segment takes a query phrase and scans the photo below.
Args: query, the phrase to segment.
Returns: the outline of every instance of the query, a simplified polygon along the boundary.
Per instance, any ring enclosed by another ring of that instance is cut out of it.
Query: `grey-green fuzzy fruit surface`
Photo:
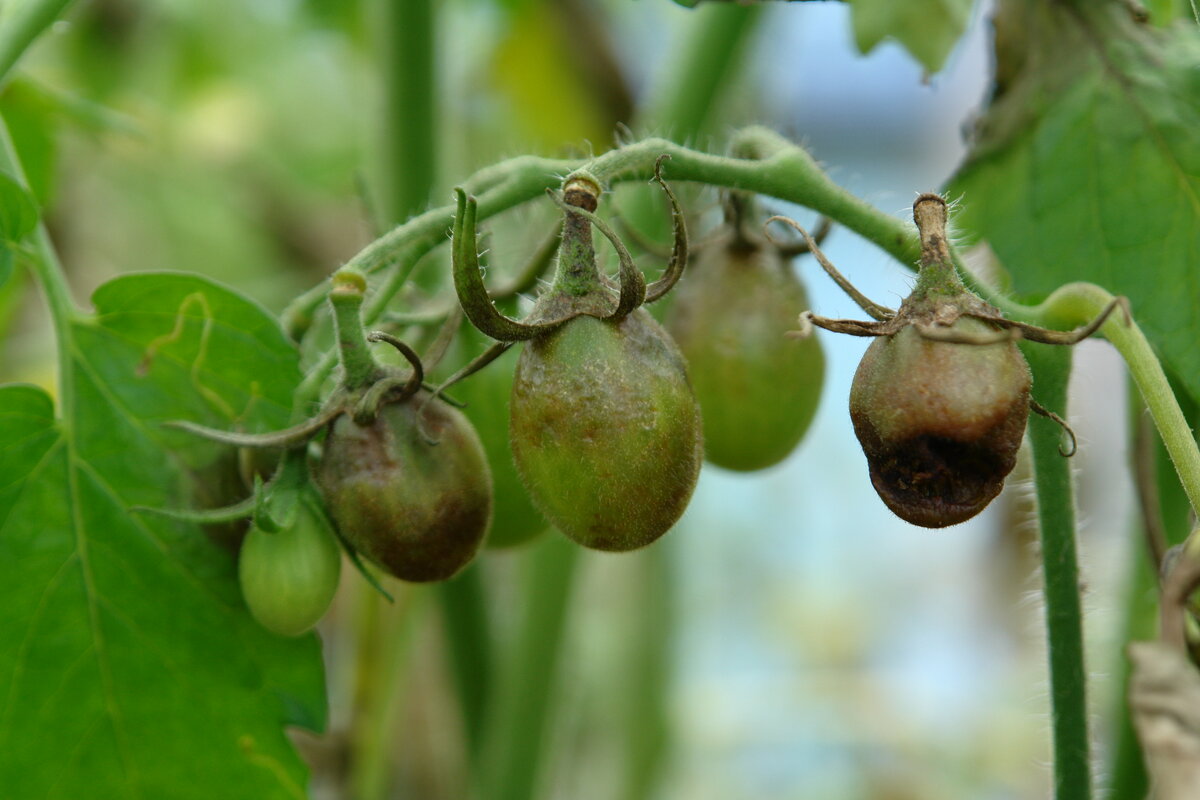
[[[962,522],[978,513],[999,493],[1016,460],[1029,412],[1031,374],[1017,346],[1012,341],[982,345],[928,340],[910,325],[893,335],[877,338],[868,348],[855,374],[850,395],[850,409],[853,425],[868,460],[872,483],[885,504],[902,519],[926,527],[942,527]],[[965,334],[995,332],[986,323],[963,316],[952,327]]]
[[[796,327],[797,314],[809,308],[806,293],[787,262],[769,245],[739,247],[716,242],[703,250],[677,289],[665,324],[687,360],[690,378],[703,414],[706,459],[715,465],[737,471],[755,471],[779,463],[796,448],[813,419],[820,399],[825,361],[817,338],[788,338],[787,331]]]
[[[510,428],[514,460],[532,499],[548,520],[576,542],[598,550],[626,551],[647,545],[666,533],[682,515],[694,490],[703,456],[700,412],[689,383],[685,363],[676,345],[644,309],[638,309],[618,322],[584,315],[571,319],[554,332],[526,344],[514,375]]]
[[[415,582],[436,581],[451,577],[473,559],[488,529],[492,511],[492,481],[484,450],[474,429],[460,412],[440,401],[425,403],[430,395],[423,390],[407,400],[383,406],[373,424],[359,425],[348,415],[339,416],[331,426],[315,476],[337,528],[350,545],[399,579]]]

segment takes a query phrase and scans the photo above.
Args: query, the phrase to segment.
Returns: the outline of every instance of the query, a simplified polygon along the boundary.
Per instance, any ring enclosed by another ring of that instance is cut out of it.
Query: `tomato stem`
[[[1087,800],[1091,797],[1090,740],[1087,712],[1082,613],[1079,585],[1073,484],[1070,462],[1059,454],[1061,431],[1052,420],[1034,415],[1029,422],[1029,435],[1033,450],[1035,486],[1037,490],[1049,663],[1056,800]],[[1033,373],[1035,398],[1045,407],[1065,418],[1072,351],[1068,348],[1026,343],[1022,346]]]

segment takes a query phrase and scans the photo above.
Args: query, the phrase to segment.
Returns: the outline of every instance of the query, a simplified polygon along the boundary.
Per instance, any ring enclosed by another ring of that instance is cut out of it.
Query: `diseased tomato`
[[[680,352],[663,329],[642,308],[617,321],[582,315],[571,319],[554,332],[527,343],[516,368],[511,407],[511,445],[516,465],[534,502],[550,522],[580,544],[600,550],[625,551],[648,545],[669,530],[683,513],[694,490],[703,454],[700,415]]]

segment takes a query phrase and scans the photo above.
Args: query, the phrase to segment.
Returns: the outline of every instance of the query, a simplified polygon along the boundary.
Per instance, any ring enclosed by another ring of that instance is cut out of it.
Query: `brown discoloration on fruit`
[[[384,406],[373,423],[362,427],[345,414],[332,423],[323,457],[314,474],[330,513],[343,537],[357,550],[400,579],[417,582],[448,579],[473,558],[487,530],[492,510],[491,475],[478,436],[462,414],[438,400],[427,404],[428,394],[423,390],[409,400]]]
[[[892,336],[877,338],[868,349],[856,373],[850,396],[851,419],[869,464],[872,483],[888,507],[904,520],[927,527],[942,527],[962,522],[978,513],[1000,492],[1005,478],[1013,467],[1027,421],[1031,380],[1028,365],[1013,342],[983,345],[930,341],[909,325]],[[951,325],[954,330],[973,333],[990,331],[988,324],[964,316]]]
[[[684,511],[694,489],[702,457],[699,410],[688,383],[683,358],[664,330],[642,309],[617,322],[580,315],[555,332],[528,343],[519,361],[513,387],[510,430],[514,459],[532,499],[548,520],[578,543],[600,550],[625,551],[649,544],[670,529]]]

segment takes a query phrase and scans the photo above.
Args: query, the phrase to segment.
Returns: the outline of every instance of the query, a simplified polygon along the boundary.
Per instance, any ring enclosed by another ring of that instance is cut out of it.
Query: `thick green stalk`
[[[17,6],[16,10],[8,16],[0,27],[0,83],[6,82],[14,67],[30,46],[62,13],[74,0],[29,0]]]
[[[662,762],[670,741],[670,725],[666,708],[672,671],[671,652],[674,611],[672,593],[676,584],[673,572],[671,545],[665,542],[636,554],[636,563],[632,565],[637,571],[638,615],[628,621],[632,655],[621,674],[625,695],[623,702],[625,748],[623,762],[625,773],[620,797],[626,800],[644,800],[655,795]]]
[[[606,185],[652,178],[656,159],[664,153],[672,157],[664,172],[669,181],[691,181],[752,192],[809,207],[872,242],[910,268],[915,264],[921,250],[913,226],[877,209],[849,193],[829,179],[807,152],[765,127],[749,127],[735,135],[736,147],[756,154],[757,158],[734,158],[704,153],[661,138],[647,139],[604,154],[590,161],[555,159],[522,156],[485,168],[463,183],[468,192],[478,197],[478,222],[526,202],[544,197],[545,191],[561,184],[560,176],[584,168]],[[456,209],[448,204],[419,215],[373,241],[346,264],[370,274],[401,261],[410,263],[444,242]],[[283,314],[286,328],[302,334],[303,323],[322,302],[326,290],[318,286],[295,300]]]
[[[1063,433],[1057,422],[1032,414],[1028,428],[1032,447],[1041,539],[1045,608],[1048,643],[1054,760],[1055,800],[1087,800],[1091,797],[1090,742],[1087,714],[1082,617],[1075,535],[1075,506],[1070,461],[1059,453]],[[1035,400],[1065,419],[1071,350],[1030,343],[1022,347],[1032,369]]]
[[[693,11],[682,45],[669,61],[669,72],[652,93],[646,112],[639,116],[638,122],[656,129],[664,128],[671,137],[680,141],[691,141],[702,131],[721,95],[721,90],[733,71],[763,9],[759,5],[719,4],[709,3]]]
[[[1127,319],[1122,309],[1116,309],[1100,331],[1122,355],[1133,379],[1144,399],[1193,509],[1200,511],[1200,453],[1190,427],[1161,365],[1149,342],[1133,319]],[[1040,305],[1033,307],[1015,307],[1024,316],[1040,324],[1063,329],[1088,323],[1108,306],[1114,297],[1101,287],[1086,283],[1072,283],[1058,289]]]
[[[436,177],[438,155],[436,129],[437,116],[434,53],[436,38],[435,14],[432,0],[381,0],[379,7],[381,26],[380,50],[385,116],[382,127],[386,198],[383,211],[392,221],[402,221],[423,210],[427,205]]]
[[[39,222],[32,236],[32,252],[28,260],[32,271],[46,298],[56,342],[58,370],[59,415],[67,416],[66,406],[74,400],[71,322],[82,314],[71,298],[70,290],[62,267],[44,224]],[[6,124],[0,119],[0,170],[9,174],[28,192],[29,185],[17,155]]]
[[[441,607],[456,691],[460,704],[466,738],[467,755],[471,763],[477,764],[484,738],[484,725],[494,664],[491,636],[491,626],[487,611],[485,587],[477,561],[453,579],[437,586],[437,596]]]
[[[504,667],[489,714],[479,789],[479,795],[486,800],[529,800],[535,796],[547,723],[557,684],[559,659],[575,569],[580,547],[562,536],[556,534],[543,537],[530,552],[520,584],[522,588],[522,609],[518,632]]]

